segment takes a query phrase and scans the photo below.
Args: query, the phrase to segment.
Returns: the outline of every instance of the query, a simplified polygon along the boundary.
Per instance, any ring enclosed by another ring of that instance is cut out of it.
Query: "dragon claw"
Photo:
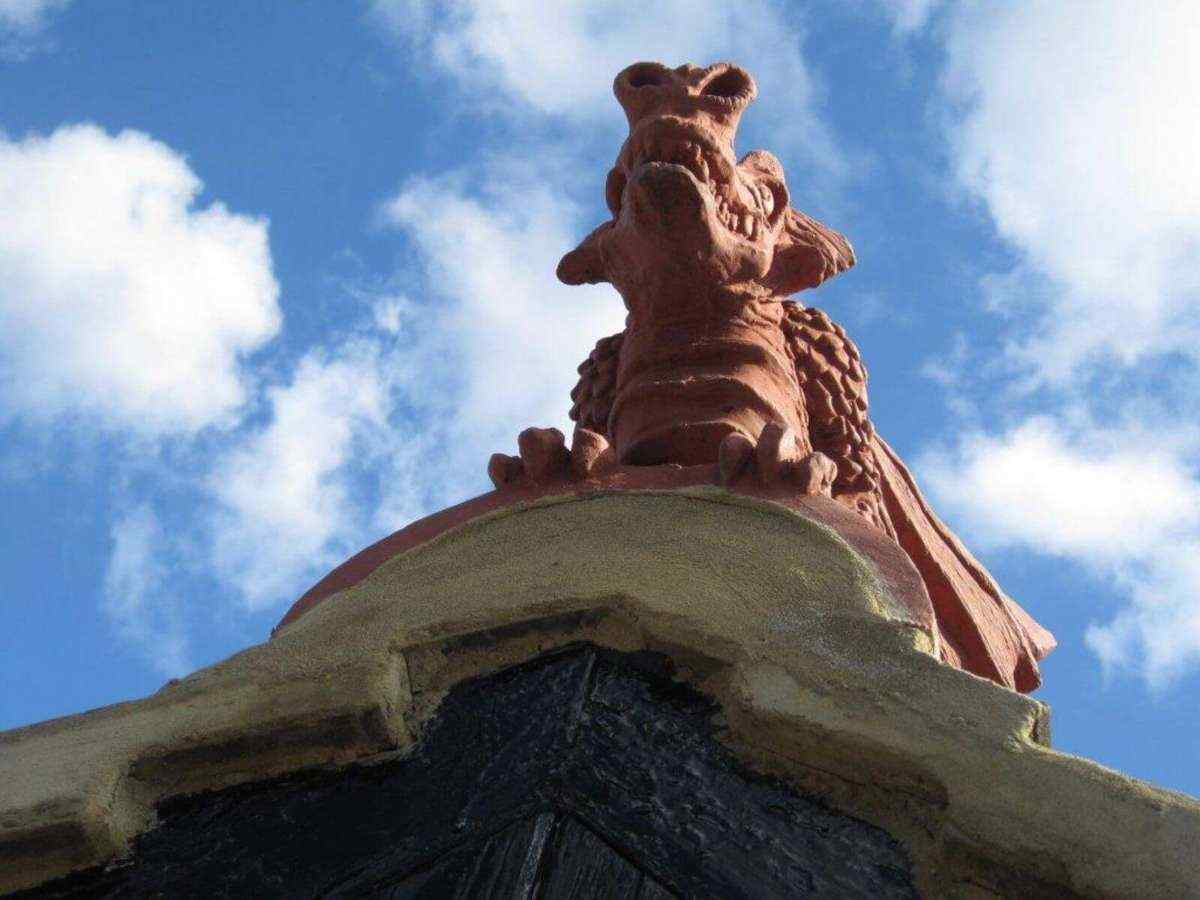
[[[564,434],[558,428],[527,428],[518,435],[519,456],[496,453],[489,459],[488,474],[496,490],[519,484],[536,485],[571,479],[584,480],[607,468],[615,462],[614,452],[606,438],[596,432],[581,428],[576,428],[571,451],[566,448]]]
[[[744,435],[739,432],[732,432],[724,437],[719,446],[718,456],[720,480],[723,485],[728,485],[737,479],[748,466],[754,454],[754,444]]]
[[[487,470],[489,477],[497,490],[518,481],[523,473],[523,466],[520,458],[500,453],[495,453],[490,457]]]
[[[572,476],[577,480],[585,480],[615,463],[615,453],[608,440],[602,435],[587,428],[575,428],[570,455],[570,468]]]
[[[790,428],[778,422],[769,422],[762,429],[755,451],[755,462],[760,480],[765,484],[771,486],[786,480],[801,457],[800,443],[795,432]]]
[[[802,493],[809,496],[820,494],[832,497],[832,488],[838,474],[837,466],[827,455],[815,450],[798,462],[793,471],[793,480]]]
[[[569,453],[566,448],[564,434],[558,428],[527,428],[518,435],[518,447],[524,472],[528,479],[536,483],[548,481],[565,475],[569,465]]]
[[[718,464],[721,483],[728,486],[750,468],[751,460],[759,481],[769,487],[791,482],[803,494],[832,496],[832,488],[838,473],[836,464],[825,454],[813,451],[806,452],[807,446],[792,429],[780,423],[768,423],[763,429],[756,443],[737,431],[728,435],[720,443]]]

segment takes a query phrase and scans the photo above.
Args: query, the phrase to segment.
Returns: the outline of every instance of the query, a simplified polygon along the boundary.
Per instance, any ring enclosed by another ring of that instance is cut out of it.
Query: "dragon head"
[[[755,81],[744,69],[726,62],[702,68],[690,64],[671,69],[658,63],[640,62],[625,69],[615,78],[614,91],[626,114],[630,130],[607,180],[606,199],[613,218],[598,227],[559,263],[558,277],[567,284],[610,282],[627,298],[670,284],[686,290],[689,285],[756,285],[777,297],[815,286],[855,262],[849,243],[840,235],[790,207],[782,166],[772,154],[758,149],[737,160],[733,142],[741,114],[757,95]]]

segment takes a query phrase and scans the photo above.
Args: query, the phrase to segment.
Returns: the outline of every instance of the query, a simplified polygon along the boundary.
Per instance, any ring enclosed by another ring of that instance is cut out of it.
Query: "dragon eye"
[[[752,86],[751,80],[746,72],[736,67],[731,67],[707,83],[703,91],[704,95],[733,99],[749,94]]]

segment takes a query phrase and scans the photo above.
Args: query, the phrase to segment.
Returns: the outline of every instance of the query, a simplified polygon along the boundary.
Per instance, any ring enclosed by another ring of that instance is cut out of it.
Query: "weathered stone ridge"
[[[1192,854],[1200,839],[1200,803],[1048,749],[1045,706],[937,661],[927,633],[907,620],[878,569],[827,526],[773,503],[711,491],[674,490],[550,498],[469,521],[390,559],[331,602],[316,606],[269,641],[170,685],[147,699],[5,733],[0,742],[0,885],[10,890],[118,857],[155,823],[156,808],[168,798],[271,778],[310,767],[341,765],[415,747],[455,686],[578,641],[625,652],[652,651],[672,659],[676,676],[720,706],[721,742],[746,766],[892,836],[901,845],[923,896],[952,896],[978,884],[1050,885],[1086,896],[1180,897],[1200,890]]]

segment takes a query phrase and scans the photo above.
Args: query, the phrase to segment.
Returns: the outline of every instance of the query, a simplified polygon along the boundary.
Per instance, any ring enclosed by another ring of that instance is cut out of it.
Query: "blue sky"
[[[351,552],[423,514],[486,490],[485,461],[528,424],[565,425],[575,367],[598,337],[622,327],[620,300],[606,287],[565,289],[552,275],[559,256],[605,216],[602,184],[625,129],[610,80],[627,63],[736,60],[757,76],[760,98],[744,116],[738,149],[769,148],[784,162],[794,203],[851,237],[859,266],[804,298],[847,326],[869,364],[873,420],[916,471],[936,507],[1016,598],[1060,638],[1037,696],[1053,705],[1055,745],[1164,785],[1200,795],[1200,437],[1197,383],[1200,360],[1200,13],[1192,2],[1059,1],[945,5],[934,0],[785,3],[456,2],[176,2],[0,0],[0,641],[0,729],[135,697],[263,638],[295,597]]]

